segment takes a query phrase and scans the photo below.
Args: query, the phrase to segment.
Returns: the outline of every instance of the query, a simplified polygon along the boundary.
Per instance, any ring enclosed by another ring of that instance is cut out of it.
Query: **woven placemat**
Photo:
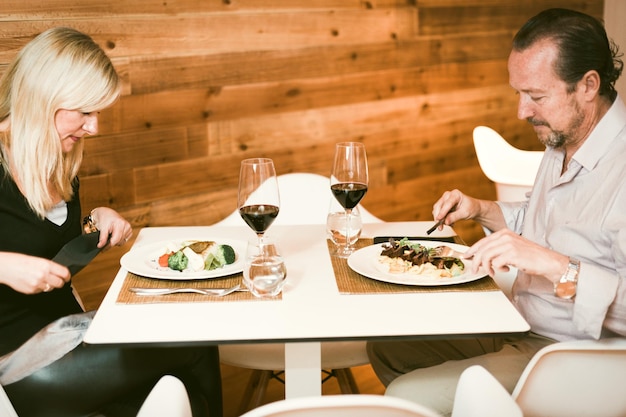
[[[331,255],[330,257],[334,272],[338,289],[341,294],[370,294],[375,293],[379,294],[394,293],[435,292],[472,291],[499,291],[500,289],[492,278],[488,276],[471,282],[453,285],[431,286],[416,286],[395,284],[383,282],[368,278],[355,272],[348,266],[347,259]],[[359,239],[355,245],[358,249],[374,244],[372,239]],[[329,239],[327,242],[330,255],[334,249],[334,244]]]
[[[128,289],[132,287],[147,288],[160,288],[164,287],[171,288],[193,287],[194,288],[228,288],[238,284],[242,284],[243,273],[234,274],[226,277],[194,280],[173,280],[153,279],[144,277],[131,273],[127,273],[121,290],[118,296],[117,303],[126,304],[137,304],[179,302],[216,302],[277,300],[282,299],[282,293],[274,297],[262,298],[256,297],[249,292],[235,292],[223,297],[213,296],[191,293],[183,293],[155,296],[151,296],[137,295]]]

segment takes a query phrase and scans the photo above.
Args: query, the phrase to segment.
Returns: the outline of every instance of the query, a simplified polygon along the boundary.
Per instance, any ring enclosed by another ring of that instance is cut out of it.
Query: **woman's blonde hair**
[[[0,81],[0,123],[8,118],[10,127],[0,137],[1,162],[19,185],[33,211],[43,218],[48,210],[54,206],[48,186],[53,186],[65,201],[69,201],[73,195],[72,185],[77,176],[83,153],[83,140],[76,143],[71,152],[63,154],[61,140],[55,126],[55,115],[59,109],[75,110],[85,113],[99,111],[113,104],[120,94],[120,80],[110,60],[101,48],[88,36],[74,29],[59,27],[47,30],[36,37],[21,50]]]

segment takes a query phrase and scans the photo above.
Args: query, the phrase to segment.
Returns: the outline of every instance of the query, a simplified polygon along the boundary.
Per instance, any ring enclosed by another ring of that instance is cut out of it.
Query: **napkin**
[[[62,247],[52,260],[67,267],[70,271],[72,276],[82,270],[102,249],[97,247],[100,232],[98,231],[87,234],[83,234],[75,238]]]

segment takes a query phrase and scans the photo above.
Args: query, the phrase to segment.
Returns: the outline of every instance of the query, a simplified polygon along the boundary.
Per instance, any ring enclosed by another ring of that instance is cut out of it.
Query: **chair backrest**
[[[441,415],[421,405],[402,399],[388,396],[359,394],[346,394],[344,395],[329,395],[317,397],[306,397],[283,400],[267,404],[245,413],[240,417],[317,417],[321,416],[346,417],[441,417]]]
[[[554,417],[579,417],[594,416],[611,417],[626,416],[626,341],[626,337],[596,341],[590,340],[558,343],[548,346],[537,353],[529,363],[519,380],[513,392],[513,397],[527,417],[549,416]]]
[[[325,224],[329,209],[332,196],[329,178],[318,174],[310,173],[290,173],[277,176],[280,198],[280,211],[273,225],[308,224]],[[236,210],[227,217],[216,224],[221,226],[238,225],[245,224]],[[373,215],[360,205],[359,210],[363,223],[373,223],[382,222],[382,220]]]
[[[191,407],[186,389],[183,383],[177,378],[170,375],[166,375],[161,378],[153,388],[143,403],[136,417],[192,417]],[[0,417],[19,417],[11,403],[2,386],[0,384]],[[99,417],[99,414],[94,416]]]
[[[176,377],[169,375],[164,375],[153,388],[145,400],[136,417],[192,417],[191,407],[187,391],[183,383]]]
[[[18,417],[18,416],[6,393],[0,384],[0,416],[5,417]]]
[[[525,194],[532,189],[538,168],[544,153],[543,151],[528,151],[519,149],[512,146],[497,132],[487,126],[477,126],[473,132],[473,138],[475,149],[480,166],[486,176],[496,184],[497,200],[502,201],[520,201],[526,199]]]
[[[457,385],[453,407],[452,417],[523,417],[522,411],[506,389],[484,368],[478,365],[474,365],[466,369],[462,374]]]

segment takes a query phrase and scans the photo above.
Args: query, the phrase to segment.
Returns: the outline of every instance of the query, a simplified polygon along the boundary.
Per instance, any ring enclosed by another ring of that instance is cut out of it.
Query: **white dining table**
[[[321,341],[439,338],[471,336],[501,336],[526,334],[531,328],[501,291],[462,291],[379,294],[341,294],[338,289],[327,245],[325,225],[280,226],[275,224],[266,232],[278,241],[286,262],[288,274],[281,298],[270,300],[225,301],[215,302],[178,302],[138,304],[123,304],[116,301],[128,271],[121,267],[84,338],[86,344],[144,345],[260,343],[285,342],[285,394],[287,398],[320,395]],[[234,239],[244,241],[256,235],[243,223],[239,226],[145,227],[139,233],[131,251],[159,241],[193,239]],[[364,225],[362,237],[389,236],[423,236],[433,222],[384,222]],[[436,230],[430,237],[448,237],[456,235],[447,225],[442,231]]]

